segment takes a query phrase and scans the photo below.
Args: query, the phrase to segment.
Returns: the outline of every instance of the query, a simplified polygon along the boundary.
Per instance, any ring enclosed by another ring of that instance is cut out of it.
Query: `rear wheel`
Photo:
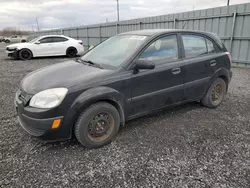
[[[5,43],[10,43],[10,40],[5,40]]]
[[[24,43],[27,41],[25,40],[20,41],[23,43]]]
[[[202,98],[201,103],[205,106],[209,108],[215,108],[219,106],[222,102],[225,96],[227,88],[226,82],[222,79],[221,78],[217,78],[210,87],[207,92],[205,96]]]
[[[77,120],[74,129],[75,135],[78,141],[84,146],[88,148],[96,148],[101,147],[111,142],[114,138],[117,133],[119,129],[120,123],[120,117],[118,112],[116,108],[112,105],[108,103],[103,102],[99,102],[99,103],[94,104],[89,107],[81,113],[81,114]]]
[[[77,51],[76,48],[72,47],[71,47],[67,49],[66,54],[68,57],[72,58],[76,56],[77,55]]]
[[[19,51],[19,58],[22,60],[28,60],[32,58],[32,52],[30,50],[26,49],[23,49]]]

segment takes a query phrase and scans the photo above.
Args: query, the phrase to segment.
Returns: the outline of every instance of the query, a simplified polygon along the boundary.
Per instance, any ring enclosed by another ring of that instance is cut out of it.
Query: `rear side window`
[[[145,59],[153,61],[156,64],[161,64],[170,61],[177,60],[178,58],[178,48],[177,39],[176,35],[172,35],[164,37],[163,37],[159,39],[154,42],[140,55],[139,59]]]
[[[215,51],[214,45],[213,42],[207,39],[206,40],[207,45],[208,53],[214,53]]]
[[[207,50],[205,38],[200,36],[192,35],[182,35],[183,42],[185,54],[186,59],[187,58],[196,57],[207,53]]]
[[[53,40],[55,42],[64,42],[68,40],[67,38],[61,37],[54,37]]]

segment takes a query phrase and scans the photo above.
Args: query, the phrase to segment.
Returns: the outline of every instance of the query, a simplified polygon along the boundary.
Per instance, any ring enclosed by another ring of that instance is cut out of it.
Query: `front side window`
[[[53,41],[53,37],[48,37],[38,40],[42,43],[52,43]]]
[[[205,39],[204,37],[193,35],[182,35],[183,42],[185,53],[185,57],[187,58],[196,57],[207,53],[207,49]]]
[[[166,62],[173,61],[178,59],[178,50],[177,37],[176,35],[172,35],[170,36],[162,37],[154,42],[140,55],[139,60],[144,60],[144,59],[152,61],[156,64],[160,64]]]
[[[134,54],[139,47],[143,44],[147,37],[148,36],[130,35],[119,35],[112,37],[103,42],[94,48],[82,57],[82,60],[87,61],[91,61],[96,63],[105,65],[113,67],[118,67]]]

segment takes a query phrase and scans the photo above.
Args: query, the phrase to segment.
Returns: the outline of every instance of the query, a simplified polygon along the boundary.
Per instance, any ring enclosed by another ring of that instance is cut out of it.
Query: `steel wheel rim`
[[[87,132],[88,138],[92,141],[97,142],[101,142],[107,139],[112,133],[114,129],[115,125],[114,117],[108,112],[102,112],[98,113],[91,118],[88,124],[88,134]]]
[[[212,94],[211,96],[213,103],[217,103],[216,104],[220,102],[222,100],[223,96],[223,85],[221,83],[217,83],[213,88],[212,90]]]

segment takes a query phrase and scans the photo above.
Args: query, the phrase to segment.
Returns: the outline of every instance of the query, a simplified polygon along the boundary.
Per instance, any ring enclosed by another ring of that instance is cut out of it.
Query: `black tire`
[[[71,48],[68,48],[66,52],[66,56],[71,58],[76,57],[77,53],[77,49],[73,47],[69,47]]]
[[[5,43],[10,43],[10,40],[5,40]]]
[[[215,108],[219,106],[222,102],[224,98],[227,91],[227,85],[225,81],[221,78],[217,78],[212,84],[201,101],[202,105],[209,108]]]
[[[120,117],[118,112],[116,108],[112,105],[108,103],[104,102],[100,102],[92,105],[85,109],[80,115],[75,123],[74,132],[77,139],[82,145],[88,148],[98,148],[110,143],[115,137],[119,129],[120,125]]]
[[[25,40],[20,41],[23,43],[24,43],[27,41]]]
[[[30,60],[32,57],[33,56],[31,51],[27,49],[23,49],[19,51],[18,56],[21,60]]]

